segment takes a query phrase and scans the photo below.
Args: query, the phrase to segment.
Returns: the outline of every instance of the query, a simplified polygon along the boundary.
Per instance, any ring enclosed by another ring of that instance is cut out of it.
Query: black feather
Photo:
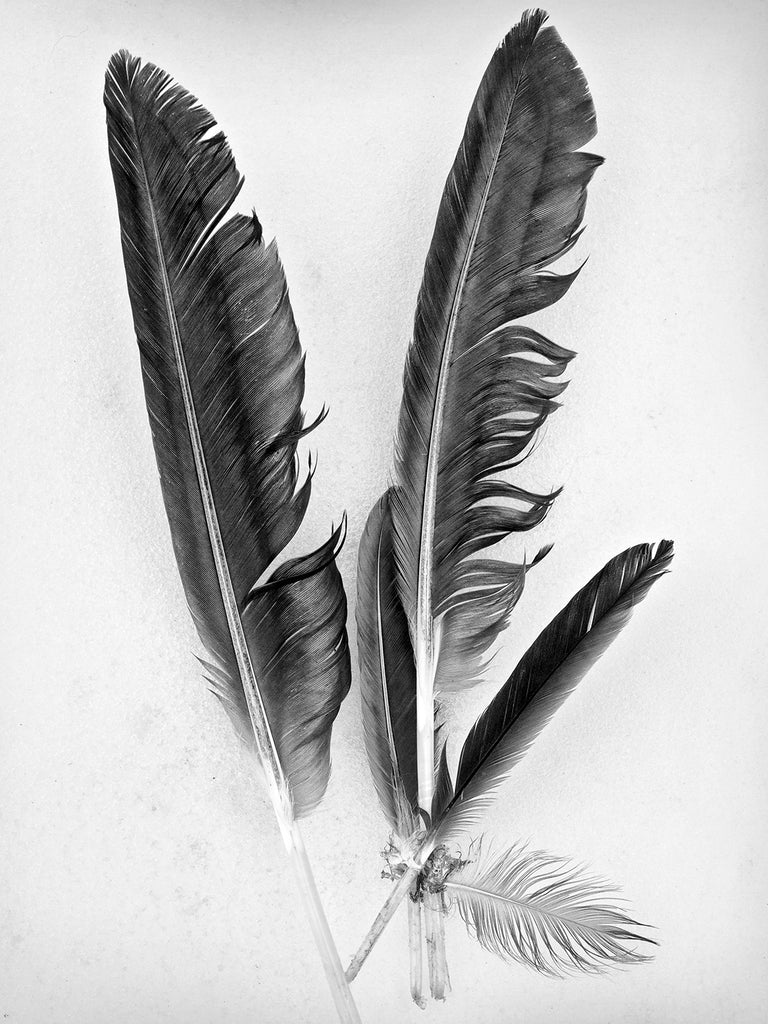
[[[498,788],[563,702],[628,622],[634,607],[644,598],[653,584],[666,573],[673,556],[672,541],[661,541],[655,551],[649,543],[635,546],[614,557],[577,593],[542,632],[470,730],[461,751],[454,796],[436,830],[440,841],[454,840],[474,827],[493,799]]]
[[[493,853],[478,839],[471,845],[467,857],[448,877],[445,884],[448,896],[457,903],[459,911],[467,926],[483,947],[505,959],[521,963],[548,976],[559,976],[574,971],[599,974],[608,968],[646,962],[651,958],[631,947],[639,943],[656,943],[635,929],[643,928],[619,907],[615,889],[603,880],[586,874],[562,858],[516,846],[497,854]]]
[[[358,561],[356,617],[361,683],[362,716],[367,755],[379,801],[390,825],[401,838],[408,838],[415,827],[414,813],[417,806],[416,741],[416,691],[415,668],[407,621],[398,596],[394,565],[389,490],[371,510],[360,544]]]
[[[413,652],[407,622],[398,593],[393,549],[390,488],[371,510],[360,543],[358,561],[356,618],[361,685],[362,713],[366,750],[378,798],[389,823],[401,839],[407,839],[416,827],[418,810],[417,787],[416,678]],[[452,785],[446,757],[443,716],[439,704],[435,706],[436,786],[441,798],[435,809],[441,810],[452,794]]]
[[[576,244],[584,211],[587,185],[602,158],[575,151],[595,135],[595,114],[585,78],[554,28],[543,28],[544,13],[529,11],[503,41],[489,64],[470,112],[463,139],[445,187],[418,300],[413,340],[408,352],[396,447],[397,492],[392,504],[402,598],[411,626],[418,665],[424,651],[425,670],[431,666],[437,691],[466,686],[480,675],[486,650],[505,625],[523,586],[524,567],[472,556],[514,531],[531,529],[543,519],[555,495],[534,494],[496,477],[524,459],[537,429],[555,407],[565,384],[560,379],[572,354],[531,329],[511,323],[560,299],[576,276],[541,272]]]
[[[198,101],[158,68],[121,51],[109,62],[105,91],[110,156],[119,209],[124,258],[154,445],[175,553],[190,610],[206,652],[207,676],[242,735],[255,740],[274,796],[287,816],[305,814],[316,805],[328,784],[330,728],[350,684],[345,597],[335,561],[340,529],[317,552],[270,570],[301,524],[310,497],[311,473],[300,481],[296,448],[306,428],[301,407],[304,390],[304,361],[275,244],[265,245],[257,217],[236,215],[226,218],[242,184],[226,139]]]

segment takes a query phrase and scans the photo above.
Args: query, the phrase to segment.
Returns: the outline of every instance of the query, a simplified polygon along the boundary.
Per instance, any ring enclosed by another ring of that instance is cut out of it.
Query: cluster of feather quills
[[[566,386],[562,376],[573,354],[518,321],[563,297],[577,275],[552,273],[547,268],[572,248],[580,236],[588,183],[602,159],[580,150],[595,134],[595,112],[583,72],[542,12],[531,12],[503,39],[482,80],[444,193],[427,259],[404,376],[404,391],[396,439],[395,481],[370,514],[359,553],[357,619],[364,728],[369,759],[380,803],[392,830],[387,874],[396,879],[421,855],[423,865],[411,888],[411,900],[430,900],[432,914],[454,905],[483,947],[545,973],[603,968],[647,959],[636,947],[651,941],[617,905],[609,887],[553,857],[514,845],[493,855],[482,837],[471,841],[500,786],[562,702],[623,627],[633,608],[670,564],[672,543],[634,546],[614,558],[580,590],[535,641],[470,731],[461,750],[455,782],[449,771],[438,696],[482,680],[489,647],[506,626],[532,564],[515,564],[477,555],[489,545],[541,523],[557,494],[534,494],[517,484],[514,473]],[[430,969],[431,994],[443,998],[449,984],[439,965]],[[444,958],[439,929],[426,945],[428,957]]]
[[[633,546],[612,559],[574,596],[534,642],[467,735],[453,776],[439,697],[483,679],[490,647],[506,627],[527,577],[547,547],[526,565],[490,557],[486,548],[543,522],[557,492],[534,493],[517,483],[515,472],[566,387],[563,375],[574,354],[520,321],[562,298],[578,275],[549,269],[579,241],[588,185],[601,159],[582,150],[595,134],[595,113],[586,80],[568,49],[540,11],[532,11],[504,38],[482,79],[443,195],[417,305],[395,445],[394,481],[370,513],[358,552],[357,623],[364,736],[375,788],[391,831],[385,874],[396,881],[410,872],[412,992],[424,1004],[419,962],[425,932],[431,994],[442,999],[449,989],[442,919],[453,905],[483,948],[542,972],[592,971],[647,959],[637,946],[651,941],[620,908],[610,887],[559,858],[512,843],[496,852],[477,831],[502,784],[549,719],[626,623],[632,610],[670,565],[672,543]],[[344,538],[343,522],[319,549],[274,567],[306,516],[313,472],[300,473],[297,444],[319,422],[304,424],[304,360],[275,243],[265,244],[257,217],[228,214],[243,184],[228,145],[208,112],[165,73],[122,52],[110,61],[105,92],[110,157],[118,200],[125,267],[163,496],[186,598],[203,646],[205,677],[262,767],[286,846],[297,848],[296,819],[312,811],[328,786],[331,727],[350,685],[345,593],[335,560]],[[328,973],[344,1021],[358,1019],[337,966]]]

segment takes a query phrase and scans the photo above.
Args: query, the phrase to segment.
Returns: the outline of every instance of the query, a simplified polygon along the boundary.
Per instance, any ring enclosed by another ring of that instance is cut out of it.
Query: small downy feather
[[[574,246],[579,236],[588,184],[601,158],[577,151],[595,135],[595,115],[585,78],[553,27],[544,27],[546,14],[528,11],[497,49],[480,84],[440,206],[417,305],[413,338],[407,356],[395,455],[397,488],[391,499],[399,589],[409,623],[417,668],[420,805],[432,815],[430,708],[435,692],[464,688],[481,677],[488,648],[503,629],[524,585],[525,566],[475,556],[513,531],[528,530],[541,522],[556,495],[533,493],[498,476],[523,461],[537,433],[565,387],[561,378],[573,354],[516,321],[560,299],[577,274],[558,275],[545,270]]]
[[[483,947],[505,959],[523,964],[544,974],[557,976],[576,971],[595,973],[612,967],[646,962],[651,958],[632,947],[638,943],[655,943],[635,929],[644,927],[627,916],[617,904],[615,889],[603,880],[587,874],[563,859],[519,846],[494,854],[479,839],[471,845],[467,859],[448,875],[445,884],[447,896],[457,905],[462,918]]]
[[[455,842],[475,827],[495,797],[496,791],[561,705],[629,621],[633,608],[643,599],[656,581],[668,571],[673,555],[672,541],[661,541],[655,549],[649,544],[636,545],[613,558],[577,593],[542,632],[470,730],[460,756],[454,796],[437,827],[438,842]]]

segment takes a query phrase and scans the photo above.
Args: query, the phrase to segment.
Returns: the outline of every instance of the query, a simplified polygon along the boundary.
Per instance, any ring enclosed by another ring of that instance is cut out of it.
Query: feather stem
[[[434,999],[444,1001],[451,990],[445,948],[445,912],[441,893],[426,891],[424,897],[424,915],[428,960],[430,992]]]
[[[291,865],[303,899],[304,906],[323,965],[326,976],[341,1024],[361,1024],[360,1017],[353,999],[323,907],[297,821],[293,819],[286,840],[286,846],[290,855]]]
[[[457,318],[478,233],[504,136],[498,142],[475,218],[453,298],[441,359],[431,426],[424,486],[424,495],[419,555],[416,621],[417,705],[417,749],[419,805],[431,815],[434,786],[434,687],[436,668],[436,654],[439,649],[439,629],[433,615],[432,586],[436,500],[442,429],[449,373],[453,360],[454,341]]]
[[[415,862],[410,865],[392,888],[385,902],[346,970],[346,977],[348,982],[353,982],[376,942],[393,916],[401,902],[418,877],[421,870],[421,863]],[[429,853],[428,848],[426,853],[420,852],[419,861],[425,860]]]
[[[319,896],[311,867],[291,804],[290,790],[281,766],[252,663],[231,579],[199,431],[192,393],[185,362],[153,206],[150,201],[159,264],[161,268],[167,308],[193,452],[218,579],[239,671],[245,694],[259,758],[263,767],[269,794],[300,891],[340,1020],[344,1024],[359,1024],[359,1018]]]
[[[431,822],[431,814],[434,795],[434,691],[435,663],[431,623],[427,623],[422,625],[424,630],[417,642],[416,649],[417,694],[416,711],[418,798],[419,805],[427,825]]]
[[[426,1001],[423,990],[423,955],[422,932],[422,905],[420,899],[408,898],[408,917],[410,964],[410,991],[413,1002],[423,1010],[426,1006]]]

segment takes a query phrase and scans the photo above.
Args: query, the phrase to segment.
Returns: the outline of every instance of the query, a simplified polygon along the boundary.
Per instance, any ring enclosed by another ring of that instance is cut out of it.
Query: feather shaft
[[[413,898],[413,890],[408,900],[409,959],[410,981],[410,991],[413,1002],[421,1009],[426,1008],[426,1000],[424,995],[423,978],[422,910],[421,901],[417,898]]]
[[[481,199],[477,208],[452,302],[440,364],[432,420],[430,427],[424,489],[422,522],[419,544],[418,587],[416,619],[417,719],[419,782],[419,802],[422,809],[428,809],[431,816],[434,791],[434,774],[430,767],[434,762],[434,692],[436,669],[435,648],[439,646],[438,625],[434,620],[432,593],[435,520],[437,497],[437,484],[448,381],[453,357],[457,319],[478,234],[503,142],[502,135],[498,140]],[[514,104],[516,90],[509,103],[507,121]]]
[[[561,298],[576,276],[540,273],[575,245],[584,211],[587,185],[601,159],[576,151],[595,134],[594,110],[584,77],[542,11],[532,11],[508,33],[489,64],[470,111],[462,141],[446,184],[426,262],[406,365],[395,455],[398,486],[392,501],[399,588],[410,626],[416,667],[418,799],[425,823],[434,817],[434,729],[430,726],[436,693],[467,686],[481,677],[489,646],[505,625],[522,589],[526,567],[471,556],[516,530],[530,529],[544,518],[555,496],[533,494],[493,476],[520,463],[566,384],[558,380],[573,354],[514,321]]]
[[[291,847],[291,864],[304,905],[335,1003],[338,1017],[342,1024],[361,1024],[359,1014],[349,987],[317,888],[313,872],[304,845],[298,822],[294,819],[291,825],[290,837]]]

